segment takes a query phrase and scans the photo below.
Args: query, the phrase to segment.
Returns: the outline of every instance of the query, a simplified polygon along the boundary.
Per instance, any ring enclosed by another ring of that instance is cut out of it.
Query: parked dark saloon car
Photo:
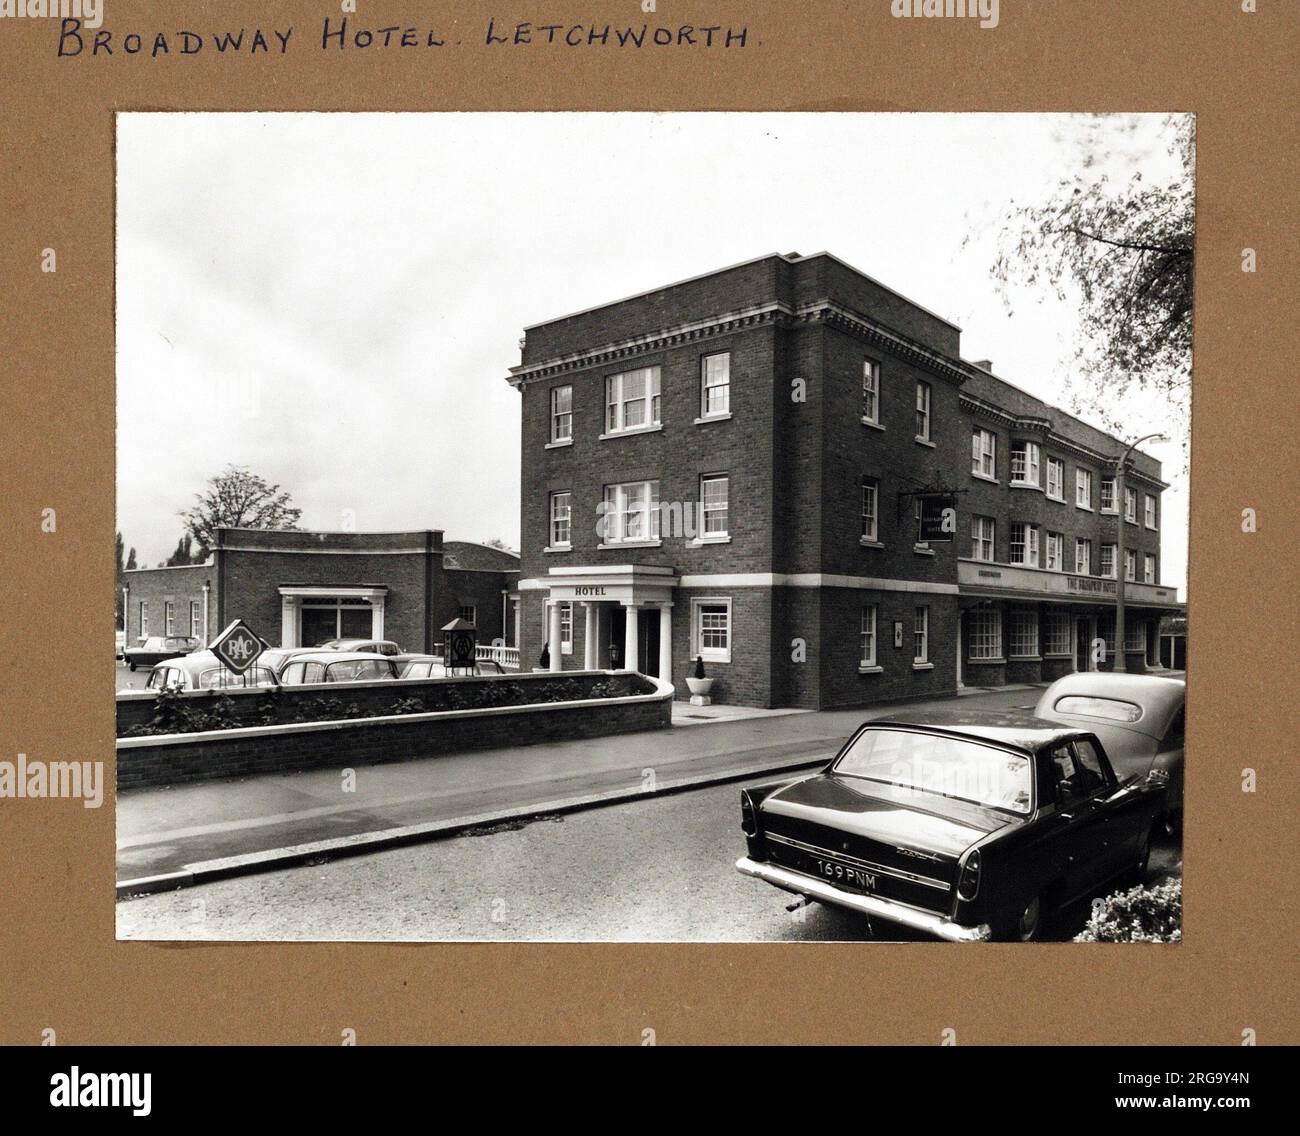
[[[790,892],[953,941],[1037,939],[1053,912],[1123,876],[1142,877],[1165,806],[1167,776],[1161,771],[1118,779],[1096,734],[1016,713],[941,711],[871,721],[859,729],[824,770],[805,779],[742,790],[742,826],[748,846],[736,869]]]
[[[140,666],[152,667],[163,661],[185,655],[199,648],[200,644],[198,638],[183,636],[150,636],[140,641],[137,646],[123,649],[123,658],[132,672]]]

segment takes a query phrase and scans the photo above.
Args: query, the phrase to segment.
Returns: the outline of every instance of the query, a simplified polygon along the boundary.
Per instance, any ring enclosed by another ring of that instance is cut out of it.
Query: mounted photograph
[[[1180,942],[1195,192],[1191,114],[642,113],[171,113],[117,114],[116,926],[118,939],[223,941],[862,942]]]

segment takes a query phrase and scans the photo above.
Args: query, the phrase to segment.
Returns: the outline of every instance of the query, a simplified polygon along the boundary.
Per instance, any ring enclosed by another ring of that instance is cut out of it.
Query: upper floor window
[[[1157,512],[1156,497],[1149,493],[1144,495],[1145,526],[1149,529],[1155,530],[1157,527]]]
[[[992,562],[995,558],[995,520],[991,517],[977,515],[972,517],[972,557],[977,560]]]
[[[553,387],[550,393],[550,442],[555,443],[572,441],[572,386]]]
[[[1039,566],[1039,529],[1034,524],[1017,523],[1010,526],[1010,563],[1034,567]]]
[[[1064,500],[1064,462],[1060,459],[1050,457],[1046,458],[1046,495],[1055,500]]]
[[[1040,448],[1035,442],[1015,442],[1011,449],[1011,479],[1013,483],[1040,485]]]
[[[723,416],[730,412],[729,394],[730,386],[729,373],[730,353],[719,353],[703,357],[702,363],[701,386],[701,417]]]
[[[1124,493],[1124,517],[1127,522],[1137,524],[1137,494],[1135,490],[1125,486]]]
[[[1154,554],[1148,553],[1144,555],[1144,563],[1143,582],[1149,584],[1156,584],[1156,558]]]
[[[636,430],[660,425],[660,389],[661,375],[659,366],[652,366],[606,377],[606,433],[614,433]]]
[[[551,547],[569,547],[571,543],[571,494],[568,490],[550,494],[550,537],[549,542]]]
[[[1125,577],[1126,581],[1136,582],[1136,573],[1137,555],[1135,550],[1125,550]]]
[[[929,441],[931,436],[930,413],[931,409],[931,387],[929,383],[918,381],[916,388],[916,439],[923,441]]]
[[[864,477],[862,483],[862,506],[861,539],[874,542],[878,540],[878,484],[876,480]]]
[[[462,620],[471,624],[476,624],[476,605],[461,605],[459,608],[459,618]]]
[[[1045,556],[1045,567],[1049,570],[1061,572],[1064,568],[1064,536],[1060,533],[1049,532],[1046,537]]]
[[[1115,495],[1116,483],[1115,479],[1110,477],[1103,477],[1100,482],[1100,507],[1103,512],[1117,512]]]
[[[878,425],[880,421],[880,365],[876,360],[864,359],[862,385],[862,417],[864,421]]]
[[[1091,510],[1093,495],[1093,475],[1091,471],[1081,468],[1076,470],[1076,503],[1077,507]]]
[[[1090,539],[1076,538],[1075,569],[1076,574],[1087,575],[1091,573],[1091,563],[1092,543]]]
[[[996,434],[980,428],[975,428],[972,434],[972,473],[983,477],[996,479]]]
[[[659,482],[655,480],[605,486],[601,530],[603,541],[609,544],[642,541],[656,541],[660,538]]]
[[[1102,544],[1100,551],[1100,565],[1099,574],[1103,577],[1115,578],[1116,574],[1116,546],[1112,544]]]
[[[700,534],[702,538],[720,538],[728,535],[729,527],[729,478],[727,474],[706,475],[701,478],[701,527]]]

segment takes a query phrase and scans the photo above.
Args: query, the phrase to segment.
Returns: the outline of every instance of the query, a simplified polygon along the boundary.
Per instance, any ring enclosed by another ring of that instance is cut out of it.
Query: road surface
[[[739,784],[727,784],[528,822],[515,822],[494,830],[315,865],[236,878],[118,903],[118,937],[136,939],[262,940],[859,941],[913,937],[881,923],[873,931],[860,916],[816,905],[791,913],[785,907],[794,897],[736,873],[733,864],[745,847],[739,828]],[[1153,854],[1152,875],[1161,875],[1180,864],[1181,850],[1171,842]],[[1079,911],[1061,933],[1066,938],[1081,927],[1087,911]]]

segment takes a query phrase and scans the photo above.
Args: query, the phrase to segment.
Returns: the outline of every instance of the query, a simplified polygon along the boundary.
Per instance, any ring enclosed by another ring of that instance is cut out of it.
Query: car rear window
[[[275,679],[272,672],[262,667],[255,667],[241,675],[237,675],[223,668],[214,668],[203,671],[200,676],[198,685],[200,689],[222,689],[252,687],[271,687],[275,685]]]
[[[1054,705],[1055,711],[1062,714],[1092,717],[1122,723],[1136,723],[1142,716],[1143,711],[1139,705],[1121,700],[1093,696],[1067,695],[1058,698]]]
[[[1031,766],[1027,757],[973,741],[909,730],[880,729],[864,729],[834,766],[835,773],[902,788],[923,795],[940,795],[1026,815],[1032,810]]]

